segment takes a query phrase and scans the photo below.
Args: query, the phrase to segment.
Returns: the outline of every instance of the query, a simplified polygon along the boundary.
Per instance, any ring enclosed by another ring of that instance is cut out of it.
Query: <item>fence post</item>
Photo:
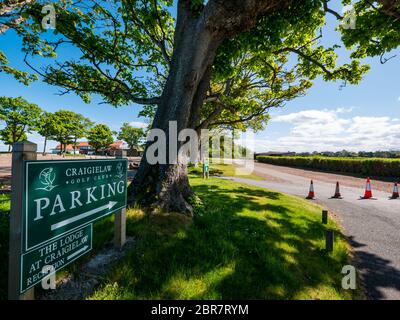
[[[323,210],[322,213],[322,223],[326,225],[327,223],[328,225],[328,212],[327,210]]]
[[[115,213],[114,235],[114,246],[117,248],[122,248],[126,242],[126,208],[121,209]],[[117,150],[116,153],[116,158],[117,158],[121,159],[126,158],[127,154],[126,150]]]
[[[34,300],[34,288],[28,290],[22,294],[20,294],[21,269],[22,239],[22,209],[23,189],[24,161],[27,160],[37,160],[37,145],[27,141],[22,142],[13,143],[12,160],[11,195],[10,225],[9,242],[9,257],[8,292],[8,296],[9,300]]]
[[[327,230],[326,233],[326,250],[327,252],[331,252],[333,251],[334,241],[334,231],[332,230]]]

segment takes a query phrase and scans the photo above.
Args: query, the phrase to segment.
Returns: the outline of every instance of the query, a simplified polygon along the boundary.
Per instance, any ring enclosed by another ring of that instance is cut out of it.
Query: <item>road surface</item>
[[[388,191],[373,190],[373,195],[376,200],[359,200],[364,193],[365,187],[365,180],[346,176],[288,168],[259,163],[255,163],[255,169],[254,173],[264,177],[265,181],[252,180],[233,177],[227,178],[240,182],[267,188],[302,197],[307,195],[310,183],[310,177],[314,177],[314,186],[316,194],[315,202],[320,204],[335,213],[343,227],[344,231],[352,246],[355,254],[356,267],[362,279],[368,297],[372,299],[400,299],[400,200],[389,200],[390,183],[380,182],[375,182],[379,189]],[[343,199],[329,199],[334,195],[336,181],[342,182],[341,191]],[[374,181],[371,182],[374,188]]]

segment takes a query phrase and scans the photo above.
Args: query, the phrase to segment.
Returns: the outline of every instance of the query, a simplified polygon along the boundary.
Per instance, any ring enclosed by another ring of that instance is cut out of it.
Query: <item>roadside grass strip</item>
[[[197,195],[192,201],[195,208],[195,215],[193,219],[180,214],[147,214],[139,208],[130,208],[127,212],[127,235],[135,238],[136,243],[126,256],[113,265],[93,295],[87,299],[352,299],[360,297],[359,291],[344,290],[341,286],[342,267],[348,264],[349,248],[337,225],[331,220],[327,226],[321,224],[321,207],[299,198],[235,182],[214,178],[206,180],[192,174],[191,183]],[[0,299],[7,299],[8,221],[9,195],[0,195],[0,266],[3,276],[0,283]],[[113,217],[108,217],[96,223],[94,229],[93,254],[113,238]],[[335,230],[335,247],[332,253],[325,252],[325,228]],[[71,265],[57,275],[58,280],[70,273],[78,275],[81,265],[88,257]]]
[[[128,234],[137,236],[137,244],[131,252],[114,266],[101,286],[89,299],[352,299],[357,297],[358,292],[341,289],[342,267],[348,264],[349,251],[348,246],[336,224],[331,221],[326,227],[321,224],[321,208],[302,199],[246,185],[218,179],[212,179],[205,181],[201,178],[192,176],[191,182],[198,197],[192,200],[197,212],[193,220],[179,214],[168,214],[146,215],[142,212],[129,210]],[[334,229],[336,235],[334,251],[329,254],[325,252],[325,228]]]

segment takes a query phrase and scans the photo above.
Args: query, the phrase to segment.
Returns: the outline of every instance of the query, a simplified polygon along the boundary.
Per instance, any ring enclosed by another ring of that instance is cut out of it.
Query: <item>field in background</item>
[[[228,177],[238,177],[247,179],[258,180],[264,180],[263,178],[254,174],[240,174],[240,171],[238,171],[236,166],[232,164],[226,164],[222,163],[218,164],[210,162],[209,172],[210,176],[214,176],[221,177],[221,176]],[[194,166],[193,165],[188,167],[188,172],[191,174],[197,175],[198,176],[202,176],[203,172],[203,170],[201,164]]]
[[[398,178],[400,175],[400,159],[368,158],[342,158],[314,156],[307,157],[297,156],[286,156],[282,157],[274,156],[258,156],[257,159],[260,162],[275,165],[294,167],[332,172],[377,177]]]

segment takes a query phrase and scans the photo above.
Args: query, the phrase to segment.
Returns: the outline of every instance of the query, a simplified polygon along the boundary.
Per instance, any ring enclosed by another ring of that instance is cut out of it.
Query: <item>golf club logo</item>
[[[51,166],[50,168],[46,168],[41,171],[39,175],[39,182],[44,186],[40,188],[36,188],[36,190],[39,190],[50,191],[57,187],[54,183],[56,176],[53,168]]]
[[[116,171],[117,171],[116,177],[119,179],[123,177],[124,176],[123,163],[121,162],[119,162],[116,167]]]

